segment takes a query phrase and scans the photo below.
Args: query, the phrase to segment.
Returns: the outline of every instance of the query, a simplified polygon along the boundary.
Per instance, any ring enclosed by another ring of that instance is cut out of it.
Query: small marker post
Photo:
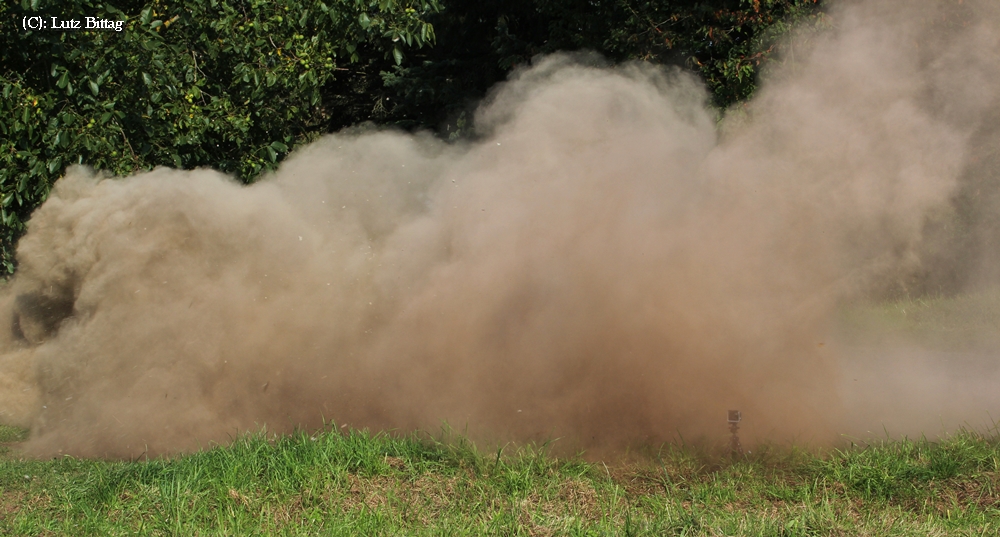
[[[741,412],[738,410],[728,410],[728,421],[731,434],[730,444],[732,457],[736,458],[743,455],[741,444],[738,436],[739,424],[741,421]]]

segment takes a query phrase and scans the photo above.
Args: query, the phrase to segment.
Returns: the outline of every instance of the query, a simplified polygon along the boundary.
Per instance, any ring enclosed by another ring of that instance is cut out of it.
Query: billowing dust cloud
[[[993,1],[843,3],[831,10],[827,32],[803,32],[792,44],[795,58],[773,69],[754,103],[718,123],[700,83],[687,74],[646,65],[600,66],[591,58],[556,56],[538,60],[495,91],[477,113],[478,141],[451,146],[428,136],[386,132],[332,135],[296,152],[271,176],[247,188],[217,172],[159,169],[124,179],[104,179],[81,167],[71,169],[32,218],[18,248],[19,272],[4,290],[4,353],[0,359],[1,420],[30,426],[29,454],[129,457],[190,451],[265,425],[271,432],[345,424],[377,430],[436,430],[444,422],[477,438],[526,441],[559,438],[564,445],[593,450],[725,434],[725,410],[739,407],[747,417],[743,438],[829,443],[848,427],[836,351],[827,343],[837,302],[921,268],[928,254],[928,222],[951,208],[969,165],[970,145],[996,108],[1000,79],[1000,17]]]

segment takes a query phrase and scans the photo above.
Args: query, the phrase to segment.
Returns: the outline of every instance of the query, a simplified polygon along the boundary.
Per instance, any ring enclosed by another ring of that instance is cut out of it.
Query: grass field
[[[841,307],[838,325],[844,336],[867,343],[904,340],[932,350],[961,351],[987,348],[992,349],[1000,348],[1000,288],[993,288],[977,293],[946,297],[876,302],[860,302]]]
[[[0,535],[168,535],[172,536],[247,535],[448,535],[905,536],[1000,536],[1000,435],[964,431],[938,441],[902,440],[853,446],[820,454],[780,448],[754,450],[753,455],[733,461],[692,448],[665,446],[638,462],[594,463],[555,457],[532,445],[482,453],[459,437],[396,436],[338,429],[275,438],[262,433],[242,437],[230,445],[170,460],[107,462],[65,458],[47,461],[24,460],[16,449],[28,432],[0,425]],[[905,339],[927,347],[991,346],[1000,333],[1000,292],[978,296],[850,306],[844,309],[841,322],[844,332],[857,340]]]
[[[1000,442],[994,437],[965,432],[940,442],[902,441],[860,446],[819,456],[795,451],[755,451],[752,459],[720,460],[682,448],[664,448],[658,457],[639,463],[609,465],[554,458],[537,449],[522,448],[512,453],[479,453],[461,439],[445,443],[413,437],[399,438],[356,431],[269,438],[262,434],[246,436],[230,445],[171,460],[104,462],[66,458],[48,461],[22,460],[8,446],[21,438],[24,431],[3,427],[0,437],[9,444],[0,460],[0,535],[667,535],[750,535],[773,536],[842,535],[996,535],[1000,530]]]

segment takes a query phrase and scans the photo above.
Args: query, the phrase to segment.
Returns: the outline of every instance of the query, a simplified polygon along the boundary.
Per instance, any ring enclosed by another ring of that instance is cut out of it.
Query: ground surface
[[[664,445],[630,463],[593,463],[553,457],[536,447],[508,447],[498,452],[478,452],[459,438],[397,437],[339,430],[277,438],[254,434],[222,447],[171,460],[107,462],[65,458],[47,461],[24,460],[16,451],[27,431],[0,425],[0,535],[235,535],[502,535],[913,536],[1000,535],[1000,440],[994,427],[973,427],[991,433],[958,432],[929,440],[901,440],[864,442],[824,453],[807,453],[786,448],[755,449],[753,454],[731,460],[691,448]],[[915,415],[911,405],[923,404],[929,413],[951,405],[958,420],[973,408],[997,406],[995,345],[1000,339],[1000,293],[949,299],[849,306],[843,311],[842,339],[854,346],[856,363],[845,363],[845,398],[854,400],[857,415],[876,420]],[[887,390],[898,403],[895,407],[878,406]],[[907,399],[902,387],[914,388],[917,396]],[[993,399],[975,399],[980,391]]]
[[[173,460],[108,463],[67,458],[49,461],[22,461],[10,447],[0,458],[0,535],[700,535],[887,535],[996,535],[1000,530],[1000,443],[994,438],[964,432],[937,443],[903,441],[850,448],[819,456],[786,450],[766,450],[733,462],[678,448],[665,449],[647,461],[612,465],[557,459],[525,447],[513,453],[480,454],[458,440],[440,443],[424,439],[332,432],[271,439],[256,434],[231,445]],[[4,440],[16,440],[21,433],[3,429]]]

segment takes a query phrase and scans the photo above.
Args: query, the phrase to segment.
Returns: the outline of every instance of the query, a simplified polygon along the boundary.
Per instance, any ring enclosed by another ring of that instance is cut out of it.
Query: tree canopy
[[[757,74],[792,21],[819,13],[819,0],[425,0],[21,0],[0,4],[0,272],[14,272],[14,246],[34,208],[44,201],[52,185],[69,164],[83,163],[119,176],[162,165],[180,168],[211,166],[249,182],[278,163],[294,147],[331,132],[366,121],[409,129],[429,129],[453,138],[467,133],[467,113],[492,85],[537,54],[566,50],[594,50],[612,61],[641,60],[685,66],[703,76],[717,106],[727,107],[751,96]],[[26,22],[32,17],[84,20],[85,16],[123,22],[122,31],[32,29]]]

